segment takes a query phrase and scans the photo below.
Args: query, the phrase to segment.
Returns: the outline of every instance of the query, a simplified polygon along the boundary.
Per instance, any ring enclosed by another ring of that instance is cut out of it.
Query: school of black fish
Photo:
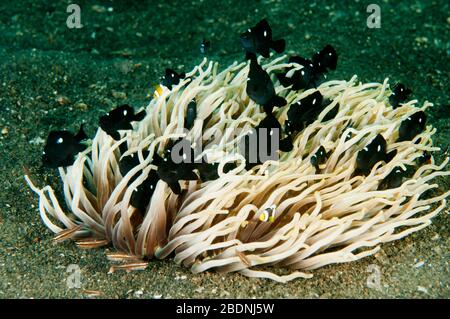
[[[278,152],[288,152],[292,150],[294,136],[316,120],[321,112],[328,104],[318,90],[296,103],[290,104],[283,129],[272,109],[287,105],[286,99],[277,95],[271,77],[259,64],[257,59],[258,55],[268,59],[271,50],[281,54],[285,49],[285,39],[272,40],[272,30],[265,18],[264,19],[240,35],[241,44],[245,51],[245,56],[250,62],[246,92],[249,98],[262,107],[267,116],[254,129],[258,139],[263,138],[270,143],[273,130],[278,130]],[[162,155],[157,154],[153,156],[152,163],[158,167],[157,171],[151,171],[146,180],[133,191],[130,204],[141,211],[145,211],[158,181],[163,180],[175,194],[181,194],[180,180],[199,180],[204,181],[218,179],[217,164],[208,163],[204,160],[199,163],[188,161],[176,163],[171,159],[171,150],[178,140],[167,146]],[[290,56],[289,63],[299,64],[302,68],[291,72],[293,68],[287,68],[276,76],[281,85],[295,91],[315,88],[323,82],[330,70],[336,70],[338,55],[333,45],[327,44],[324,48],[314,54],[311,59],[295,56]],[[64,167],[72,165],[78,153],[84,151],[87,146],[85,142],[88,138],[82,126],[77,134],[66,131],[51,131],[48,136],[42,158],[43,165],[50,168]],[[146,115],[144,110],[136,114],[130,105],[122,105],[100,117],[99,127],[116,141],[121,138],[120,132],[132,129],[132,122],[141,121]],[[380,133],[369,143],[362,148],[357,155],[355,175],[367,175],[378,161],[389,162],[395,155],[395,151],[386,154],[386,141]],[[411,140],[425,129],[426,116],[423,111],[418,111],[400,124],[398,142]],[[402,106],[412,91],[400,82],[394,89],[389,99],[394,109]],[[160,84],[170,90],[187,76],[184,72],[178,73],[171,69],[167,68]],[[383,181],[378,188],[386,189],[398,186],[407,173],[400,168],[396,168]],[[124,175],[139,164],[139,157],[135,154],[121,157],[119,165],[121,174]],[[311,157],[311,165],[318,170],[322,169],[330,155],[323,146]],[[185,128],[190,130],[197,115],[197,103],[193,100],[188,104],[185,120]],[[263,163],[265,159],[257,158],[255,162],[249,161],[251,155],[248,151],[242,155],[247,159],[246,168],[250,169],[255,166]],[[339,110],[339,104],[325,116],[324,121],[334,118]],[[210,45],[209,41],[203,40],[200,48],[201,54],[207,54]],[[418,165],[429,162],[431,155],[426,152],[418,159]],[[121,144],[122,155],[127,150],[125,145]],[[192,158],[192,154],[183,154],[183,157]],[[131,184],[138,174],[128,182]],[[144,158],[149,154],[144,151]]]

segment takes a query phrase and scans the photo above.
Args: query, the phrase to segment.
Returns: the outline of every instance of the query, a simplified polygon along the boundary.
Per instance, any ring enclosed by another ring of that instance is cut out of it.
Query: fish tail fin
[[[175,193],[176,195],[180,195],[182,191],[178,181],[174,180],[176,181],[171,181],[168,183],[167,183],[170,188],[174,194]]]
[[[286,43],[284,39],[282,39],[278,40],[272,41],[272,47],[277,53],[281,53],[284,52],[286,45]]]
[[[75,138],[79,141],[81,141],[87,139],[88,137],[84,131],[84,123],[80,125],[80,128],[78,132],[75,136]]]
[[[389,163],[396,155],[397,153],[397,149],[395,149],[385,155],[385,160],[384,158],[385,163]]]
[[[124,142],[119,145],[119,149],[122,156],[128,149],[128,147],[127,142]]]
[[[146,114],[146,112],[147,111],[143,110],[141,111],[136,114],[135,113],[134,120],[135,121],[140,121],[145,118]]]

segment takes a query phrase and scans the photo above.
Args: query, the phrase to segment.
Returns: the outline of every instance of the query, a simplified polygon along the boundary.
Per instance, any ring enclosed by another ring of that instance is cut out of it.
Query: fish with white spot
[[[136,121],[140,121],[144,118],[146,114],[145,109],[134,115],[134,110],[131,106],[127,105],[122,105],[100,117],[99,122],[100,127],[104,131],[109,135],[115,140],[119,140],[120,136],[119,131],[124,130],[132,130],[131,122]]]
[[[48,136],[44,149],[42,159],[43,165],[47,167],[54,168],[70,166],[74,163],[75,157],[78,153],[86,149],[86,145],[81,142],[88,138],[83,129],[83,125],[81,125],[78,133],[74,135],[74,134],[66,130],[56,131],[51,131]]]

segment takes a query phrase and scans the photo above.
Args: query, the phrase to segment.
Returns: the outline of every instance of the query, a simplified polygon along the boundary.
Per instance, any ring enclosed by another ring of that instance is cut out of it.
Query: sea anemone
[[[266,160],[250,166],[240,147],[251,129],[256,127],[268,115],[246,92],[250,63],[235,63],[220,72],[218,63],[205,59],[171,88],[160,89],[145,109],[146,117],[132,123],[132,129],[120,130],[116,140],[100,127],[86,149],[78,153],[72,165],[58,168],[63,184],[64,199],[67,209],[63,209],[51,186],[38,188],[28,175],[24,177],[31,189],[39,195],[39,209],[43,222],[56,235],[55,240],[73,239],[79,246],[88,248],[111,245],[118,251],[109,255],[110,260],[127,261],[124,265],[111,268],[143,269],[150,259],[174,256],[174,260],[197,273],[212,269],[222,272],[237,272],[250,277],[262,277],[284,282],[300,277],[307,278],[312,276],[309,271],[329,264],[353,261],[376,253],[382,243],[399,239],[430,225],[432,218],[445,208],[449,191],[442,194],[427,191],[439,187],[431,182],[437,177],[450,174],[446,169],[448,158],[437,165],[431,153],[438,151],[430,139],[436,130],[429,124],[412,133],[404,127],[433,104],[426,102],[419,108],[416,100],[400,104],[393,100],[387,78],[383,83],[359,83],[355,75],[349,81],[331,80],[314,87],[297,90],[283,86],[276,76],[283,72],[288,76],[304,67],[283,55],[270,61],[258,59],[263,70],[271,76],[277,96],[284,98],[288,104],[276,108],[273,114],[282,126],[287,124],[294,109],[319,92],[323,100],[297,127],[297,131],[291,135],[292,151],[276,151],[280,158]],[[181,181],[180,191],[172,188],[159,166],[169,145],[178,139],[190,141],[194,147],[203,144],[195,159],[207,159],[208,166],[191,166],[192,171],[199,176],[212,169],[215,176]],[[195,120],[186,125],[186,116],[191,102],[196,104]],[[142,205],[132,203],[134,195],[139,194],[139,187],[147,189]],[[134,158],[135,164],[124,170],[121,166],[125,158]]]

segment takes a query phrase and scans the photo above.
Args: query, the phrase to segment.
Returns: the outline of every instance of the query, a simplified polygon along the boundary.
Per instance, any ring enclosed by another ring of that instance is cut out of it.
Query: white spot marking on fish
[[[368,151],[368,148],[366,147],[364,147],[364,151],[368,152],[366,151]]]
[[[377,151],[380,152],[381,150],[381,145],[378,145]]]
[[[266,36],[267,38],[267,31],[265,30],[263,34],[265,38]]]
[[[316,99],[314,99],[312,103],[313,104],[317,103],[316,102]]]
[[[58,144],[64,143],[63,142],[63,138],[60,137],[56,142]]]
[[[124,110],[123,113],[124,116],[128,115],[127,114],[127,110]]]

